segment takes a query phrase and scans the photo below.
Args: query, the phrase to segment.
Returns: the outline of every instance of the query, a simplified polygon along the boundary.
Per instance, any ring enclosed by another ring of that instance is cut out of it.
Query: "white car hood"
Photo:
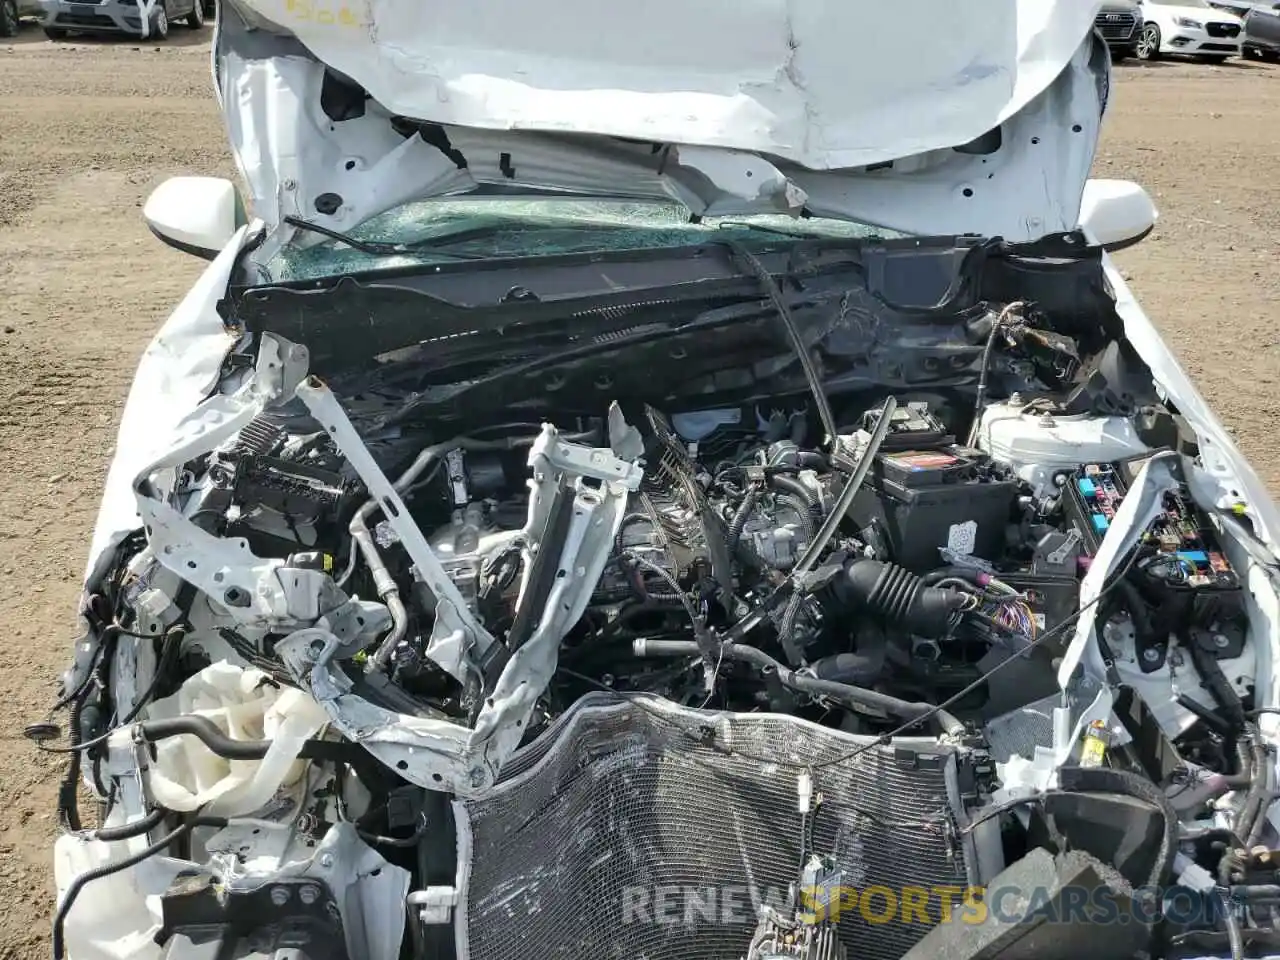
[[[865,222],[913,234],[981,233],[1020,240],[1075,228],[1080,197],[1094,152],[1108,73],[1090,38],[1097,0],[992,0],[976,5],[943,0],[867,0],[839,5],[820,0],[752,0],[748,4],[675,0],[531,0],[310,2],[306,0],[227,0],[215,52],[215,70],[229,132],[257,214],[273,226],[289,215],[346,230],[399,203],[472,190],[485,185],[615,196],[674,197],[696,213],[804,212]],[[360,115],[339,119],[321,109],[325,65],[368,92]],[[390,128],[392,115],[440,124],[449,150]]]

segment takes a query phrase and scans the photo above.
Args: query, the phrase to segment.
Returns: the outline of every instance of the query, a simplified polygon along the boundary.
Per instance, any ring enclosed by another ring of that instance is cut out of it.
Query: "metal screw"
[[[288,888],[279,886],[273,888],[270,895],[274,905],[279,906],[284,906],[290,898],[290,892]]]
[[[1217,648],[1226,648],[1230,643],[1229,639],[1224,635],[1218,634],[1214,636],[1214,643]]]
[[[330,868],[333,864],[333,859],[331,855],[326,852],[319,857],[319,863],[322,868]]]
[[[300,888],[299,894],[301,902],[306,905],[311,905],[320,897],[320,890],[317,886],[311,885],[305,885]]]
[[[1143,659],[1150,663],[1154,663],[1160,659],[1160,652],[1155,648],[1147,648],[1143,653]]]

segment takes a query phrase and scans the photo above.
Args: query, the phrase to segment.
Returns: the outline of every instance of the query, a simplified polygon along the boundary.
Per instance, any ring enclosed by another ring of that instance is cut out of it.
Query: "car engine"
[[[1027,299],[959,306],[950,383],[761,392],[759,382],[715,400],[622,391],[608,404],[580,400],[425,417],[417,354],[320,378],[305,347],[267,329],[245,337],[184,434],[135,481],[140,529],[119,541],[83,605],[88,631],[65,687],[70,745],[55,748],[52,720],[27,735],[72,757],[62,794],[55,952],[113,956],[102,877],[113,875],[163,956],[430,957],[903,957],[1068,955],[1180,954],[1240,936],[1235,890],[1252,927],[1266,928],[1280,898],[1267,895],[1273,758],[1259,733],[1245,555],[1195,495],[1195,452],[1175,413],[1132,387],[1135,359],[1120,342]],[[1205,908],[1119,927],[1057,920],[1054,946],[1035,939],[1042,915],[944,922],[1002,884],[1057,907],[1079,893],[1132,905],[1173,886]],[[83,778],[105,803],[100,827],[83,826],[76,795]],[[840,356],[838,326],[825,341],[829,364]]]

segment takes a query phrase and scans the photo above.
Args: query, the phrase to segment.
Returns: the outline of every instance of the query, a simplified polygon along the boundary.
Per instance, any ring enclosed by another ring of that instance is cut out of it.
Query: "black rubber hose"
[[[793,496],[806,506],[814,523],[820,525],[825,518],[824,512],[821,501],[817,494],[803,483],[788,476],[777,474],[768,478],[769,485],[776,491]]]
[[[67,915],[85,886],[91,882],[125,870],[165,850],[175,842],[199,827],[225,828],[229,821],[220,817],[197,816],[186,821],[173,831],[143,850],[124,859],[82,873],[70,884],[55,914],[52,927],[52,948],[53,960],[65,960],[64,928]]]
[[[843,577],[836,581],[835,590],[838,599],[867,609],[919,636],[935,638],[945,635],[954,616],[962,610],[968,599],[961,591],[924,585],[918,576],[894,564],[868,558],[857,558],[846,563]]]
[[[209,719],[191,714],[178,717],[144,721],[140,726],[143,738],[150,743],[183,735],[196,736],[211,751],[223,759],[242,760],[263,759],[272,745],[272,741],[243,741],[230,738]],[[351,744],[333,743],[320,740],[304,741],[298,758],[328,760],[347,752]]]
[[[964,727],[956,718],[930,704],[908,701],[872,690],[848,684],[797,673],[757,648],[742,644],[724,643],[720,650],[726,659],[749,663],[762,669],[775,671],[779,681],[785,686],[809,694],[827,697],[852,707],[867,707],[907,720],[922,718],[936,719],[945,733],[952,735],[963,733]],[[698,656],[702,653],[694,641],[654,640],[639,638],[634,641],[633,648],[636,655],[642,657],[675,657]]]
[[[827,656],[814,661],[809,667],[810,671],[820,679],[863,686],[878,682],[884,671],[886,651],[882,648],[874,653],[846,652]]]
[[[101,828],[93,832],[94,839],[109,842],[114,842],[128,839],[148,833],[162,822],[169,812],[161,807],[156,807],[143,818],[117,827]]]

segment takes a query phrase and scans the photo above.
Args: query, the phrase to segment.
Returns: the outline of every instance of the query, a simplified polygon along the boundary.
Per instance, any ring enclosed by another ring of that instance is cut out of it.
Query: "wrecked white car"
[[[144,211],[158,237],[213,261],[145,353],[127,404],[86,571],[81,639],[58,708],[30,737],[69,756],[56,849],[55,960],[282,957],[328,960],[611,958],[1239,957],[1276,951],[1277,564],[1280,520],[1265,490],[1142,312],[1104,251],[1144,237],[1156,212],[1134,184],[1086,181],[1106,104],[1110,62],[1089,2],[916,3],[931,27],[900,57],[901,4],[764,0],[749,9],[678,2],[338,4],[227,0],[216,21],[215,84],[246,192],[218,179],[178,178],[159,187]],[[82,784],[103,801],[100,827],[77,809]]]

